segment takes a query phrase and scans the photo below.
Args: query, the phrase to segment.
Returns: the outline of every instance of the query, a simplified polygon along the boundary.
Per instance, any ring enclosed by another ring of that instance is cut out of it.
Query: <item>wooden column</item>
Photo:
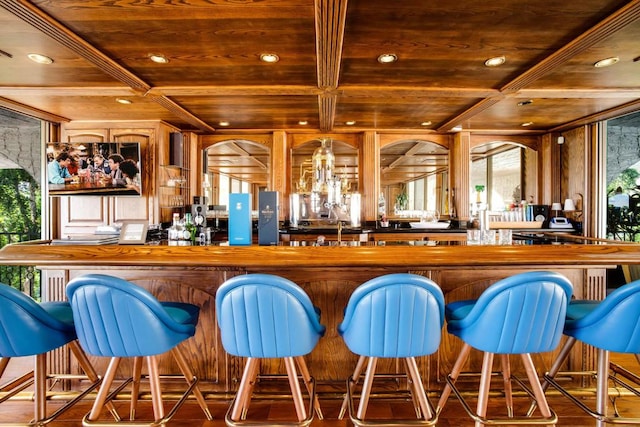
[[[460,132],[455,134],[453,143],[450,150],[450,188],[454,191],[455,199],[455,206],[458,218],[462,220],[468,220],[470,213],[469,196],[470,198],[470,170],[471,166],[470,147],[470,132]]]
[[[362,148],[359,160],[360,170],[359,174],[361,186],[363,221],[376,221],[378,209],[378,198],[380,191],[380,148],[379,139],[377,133],[372,131],[368,131],[363,134]]]
[[[288,145],[287,144],[287,133],[283,131],[274,131],[271,152],[270,179],[270,190],[279,192],[279,220],[282,221],[289,216],[289,201],[288,196],[291,192],[290,183],[290,166],[287,160]]]

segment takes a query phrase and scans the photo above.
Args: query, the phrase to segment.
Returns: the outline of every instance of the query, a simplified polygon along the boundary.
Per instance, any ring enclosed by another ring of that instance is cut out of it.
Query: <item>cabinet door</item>
[[[92,233],[96,226],[109,224],[108,205],[107,198],[101,197],[75,196],[65,196],[61,197],[56,197],[52,204],[59,203],[60,215],[60,223],[63,238],[69,234],[79,234]],[[89,142],[97,142],[99,143],[108,141],[108,129],[81,129],[75,130],[64,130],[62,138],[64,142],[74,143]]]
[[[110,140],[118,143],[129,142],[136,142],[140,143],[141,154],[140,165],[140,172],[142,187],[142,195],[133,197],[111,197],[110,212],[110,218],[111,222],[116,223],[129,220],[155,223],[153,204],[155,191],[155,186],[152,180],[153,174],[154,156],[153,156],[156,137],[155,129],[151,128],[143,128],[139,129],[110,129]]]

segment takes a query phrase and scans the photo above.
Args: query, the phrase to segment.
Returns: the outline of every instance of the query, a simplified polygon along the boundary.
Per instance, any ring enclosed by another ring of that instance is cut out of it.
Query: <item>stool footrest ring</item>
[[[314,419],[315,412],[314,409],[314,405],[316,394],[316,383],[314,378],[310,377],[308,382],[310,383],[311,387],[309,394],[309,402],[307,412],[307,417],[301,421],[283,421],[271,420],[265,421],[243,420],[235,421],[230,417],[238,397],[237,393],[229,406],[225,416],[225,422],[228,427],[263,427],[267,426],[272,427],[308,427]],[[284,375],[269,375],[265,376],[259,375],[255,379],[266,378],[273,379],[284,378]],[[304,381],[303,376],[298,376],[299,381]],[[254,397],[260,395],[254,393]]]
[[[558,391],[586,413],[599,421],[612,424],[629,424],[638,425],[640,422],[640,418],[620,417],[610,417],[595,411],[573,395],[564,387],[548,374],[544,374],[544,379],[547,383],[555,387]],[[609,378],[618,384],[636,395],[640,396],[640,392],[627,383],[616,377],[609,376]],[[631,374],[635,379],[624,376],[640,385],[640,378],[631,373]],[[616,370],[612,363],[612,365],[613,371],[619,373],[621,372]],[[619,369],[626,371],[622,368]],[[585,373],[587,376],[589,373]]]
[[[353,387],[356,383],[352,376],[347,381],[347,396],[349,415],[352,422],[356,427],[392,427],[407,426],[411,427],[416,426],[431,426],[436,424],[438,420],[438,416],[429,399],[427,399],[427,403],[431,409],[432,417],[428,419],[424,418],[424,414],[420,413],[421,418],[415,419],[384,419],[366,420],[359,418],[355,415],[356,411],[354,407],[353,397]],[[398,374],[398,375],[379,374],[374,377],[380,377],[391,378],[395,377],[400,378],[407,378],[407,375]]]
[[[488,418],[480,416],[471,409],[471,408],[456,386],[450,375],[446,375],[446,380],[451,389],[456,396],[467,413],[474,421],[482,424],[491,426],[498,425],[545,425],[556,424],[558,420],[557,414],[551,409],[551,417],[508,417]],[[533,400],[534,393],[528,389],[522,381],[517,378],[512,376],[511,378],[516,381]]]

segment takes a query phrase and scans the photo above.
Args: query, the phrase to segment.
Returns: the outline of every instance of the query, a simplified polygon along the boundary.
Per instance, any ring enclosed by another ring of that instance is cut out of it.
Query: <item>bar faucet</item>
[[[342,244],[341,243],[342,224],[342,221],[338,220],[337,224],[338,230],[337,238],[338,240],[338,245]]]

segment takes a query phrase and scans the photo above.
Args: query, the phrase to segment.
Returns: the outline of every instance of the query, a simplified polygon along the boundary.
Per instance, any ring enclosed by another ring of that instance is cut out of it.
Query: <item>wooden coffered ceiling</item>
[[[362,130],[424,130],[448,133],[456,125],[475,132],[532,134],[563,130],[640,109],[640,1],[600,0],[564,1],[560,0],[444,1],[404,0],[146,0],[0,0],[0,106],[54,121],[87,120],[164,120],[185,130],[211,134],[221,129],[269,131],[279,129],[330,132]],[[29,53],[45,54],[55,61],[49,65],[39,65],[26,58]],[[485,59],[504,55],[506,64],[492,69],[484,65]],[[607,68],[593,67],[597,60],[617,56],[620,62]],[[276,53],[281,61],[269,65],[258,60],[261,53]],[[383,53],[396,54],[398,62],[383,65],[376,60]],[[149,54],[163,54],[170,60],[166,65],[150,62]],[[116,97],[132,100],[130,106],[115,103]]]

